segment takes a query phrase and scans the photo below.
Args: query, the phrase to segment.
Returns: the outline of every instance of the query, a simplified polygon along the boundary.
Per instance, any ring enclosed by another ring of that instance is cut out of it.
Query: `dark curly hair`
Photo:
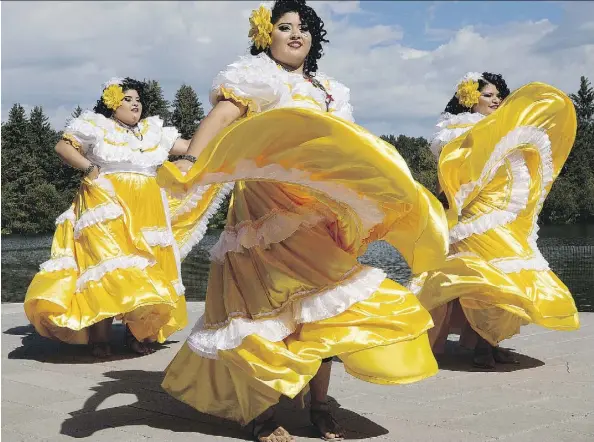
[[[274,25],[286,13],[294,12],[298,14],[300,18],[307,26],[312,38],[312,45],[309,53],[306,58],[304,65],[304,73],[309,76],[317,72],[318,66],[317,62],[323,55],[322,43],[327,43],[330,41],[325,39],[327,32],[324,28],[324,22],[317,14],[313,8],[307,5],[305,0],[276,0],[272,9],[271,20]],[[270,56],[269,49],[259,49],[253,44],[250,51],[253,56],[265,52]]]
[[[128,77],[127,76],[121,84],[122,90],[125,92],[129,90],[135,90],[138,94],[142,105],[141,120],[147,117],[149,109],[145,101],[145,93],[146,83]],[[110,118],[113,115],[114,111],[106,106],[102,99],[103,98],[99,98],[93,110],[96,113],[104,115],[106,118]]]
[[[484,72],[481,79],[478,80],[479,84],[479,91],[482,91],[487,84],[492,84],[497,88],[501,100],[504,100],[511,93],[502,75]],[[471,111],[470,109],[460,104],[457,97],[455,95],[450,100],[445,108],[444,112],[454,114],[458,114]]]

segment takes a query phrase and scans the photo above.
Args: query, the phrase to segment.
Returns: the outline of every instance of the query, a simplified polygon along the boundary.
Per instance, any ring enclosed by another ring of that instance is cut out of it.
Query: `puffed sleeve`
[[[455,115],[448,113],[443,113],[436,124],[434,133],[429,140],[431,151],[437,159],[439,159],[442,148],[451,141],[464,134],[484,117],[481,113],[470,113],[466,112]]]
[[[101,130],[97,125],[92,123],[95,121],[95,114],[89,111],[85,111],[78,117],[73,119],[68,123],[63,132],[62,139],[67,141],[77,149],[84,153],[93,147],[99,140]]]
[[[248,114],[261,112],[269,109],[279,102],[283,86],[280,76],[279,69],[273,61],[264,53],[257,56],[246,56],[229,65],[215,77],[210,94],[210,102],[214,107],[221,99],[231,99],[248,107]]]
[[[159,131],[161,136],[159,144],[161,148],[168,152],[172,149],[174,144],[181,135],[179,131],[175,127],[171,126],[164,126],[164,122],[160,117],[156,116],[152,116],[147,118],[146,117],[146,121],[153,130]]]
[[[329,79],[330,86],[330,90],[329,92],[332,96],[334,100],[331,109],[332,114],[354,123],[353,108],[350,102],[350,89],[341,83],[333,79]]]

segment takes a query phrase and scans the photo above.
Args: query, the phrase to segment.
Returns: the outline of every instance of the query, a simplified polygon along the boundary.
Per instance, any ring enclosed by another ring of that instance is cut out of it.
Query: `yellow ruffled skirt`
[[[30,284],[24,304],[26,316],[41,335],[74,344],[87,344],[89,339],[89,326],[108,318],[118,318],[127,324],[137,339],[164,342],[167,337],[187,325],[187,313],[180,270],[181,252],[185,255],[204,233],[208,215],[212,214],[220,200],[221,186],[193,189],[179,198],[173,198],[160,189],[154,177],[135,173],[114,173],[91,180],[85,178],[71,208],[57,219],[50,260],[45,262]]]
[[[360,265],[358,259],[371,241],[386,240],[399,250],[413,269],[431,269],[442,265],[447,249],[447,229],[444,212],[436,198],[413,179],[407,167],[394,148],[358,126],[327,114],[303,109],[277,109],[241,120],[211,142],[185,177],[167,162],[159,173],[159,183],[173,192],[186,192],[191,186],[235,182],[225,230],[211,252],[212,261],[208,283],[205,313],[167,369],[163,386],[168,393],[198,410],[246,424],[284,396],[293,398],[304,391],[325,357],[339,356],[349,374],[377,384],[401,384],[420,380],[435,374],[438,368],[429,345],[427,330],[433,325],[430,316],[408,290],[387,278],[382,270]]]
[[[447,213],[450,230],[450,256],[440,269],[418,275],[411,284],[423,306],[431,312],[436,326],[431,332],[432,342],[439,349],[454,322],[456,308],[461,307],[463,317],[473,330],[493,345],[518,333],[522,325],[533,323],[555,330],[574,330],[580,327],[575,302],[567,288],[550,269],[537,247],[538,214],[573,145],[576,132],[576,118],[573,104],[565,94],[550,86],[540,83],[531,83],[512,93],[498,110],[478,123],[465,134],[445,146],[439,159],[439,180],[449,202]]]

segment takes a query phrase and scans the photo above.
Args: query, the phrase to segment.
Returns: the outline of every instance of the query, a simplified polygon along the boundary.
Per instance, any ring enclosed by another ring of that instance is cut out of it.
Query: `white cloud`
[[[7,2],[2,5],[2,103],[3,119],[13,102],[43,105],[56,128],[62,126],[71,109],[78,105],[89,108],[99,96],[101,84],[113,75],[158,79],[169,99],[183,82],[193,86],[208,110],[207,93],[215,73],[238,56],[247,53],[249,44],[247,16],[260,1],[234,2]],[[372,14],[363,2],[312,2],[325,21],[331,43],[325,50],[326,55],[320,62],[321,69],[349,86],[358,122],[378,134],[430,135],[434,121],[451,96],[455,82],[467,71],[488,71],[502,73],[512,89],[530,81],[543,81],[570,92],[577,89],[580,75],[594,74],[593,4],[587,2],[564,4],[566,13],[559,26],[547,21],[510,22],[502,26],[467,26],[460,29],[433,29],[429,23],[426,27],[427,41],[437,40],[442,44],[429,51],[403,44],[404,29],[398,24],[366,26],[358,25],[358,18]]]

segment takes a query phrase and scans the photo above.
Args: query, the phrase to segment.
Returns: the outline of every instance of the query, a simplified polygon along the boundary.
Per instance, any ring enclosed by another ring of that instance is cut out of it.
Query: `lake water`
[[[552,268],[560,278],[571,290],[580,311],[594,312],[594,225],[573,225],[569,226],[544,226],[540,231],[539,247]],[[48,259],[52,239],[52,235],[30,236],[11,235],[2,237],[1,246],[2,263],[1,270],[1,302],[22,302],[30,282],[42,262]],[[182,273],[187,299],[204,300],[209,267],[208,250],[217,242],[219,232],[208,233],[200,244],[195,248],[182,265]],[[361,258],[361,262],[384,269],[390,278],[405,284],[410,276],[408,267],[396,250],[386,243],[378,242],[371,245],[365,255]]]

